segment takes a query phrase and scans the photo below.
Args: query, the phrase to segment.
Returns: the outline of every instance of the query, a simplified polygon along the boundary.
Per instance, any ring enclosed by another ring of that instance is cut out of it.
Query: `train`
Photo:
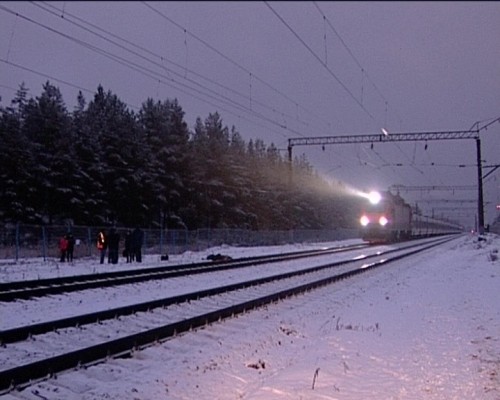
[[[384,192],[372,192],[367,196],[368,200],[362,210],[359,222],[361,231],[361,238],[370,243],[383,243],[400,241],[433,236],[458,233],[463,232],[463,227],[458,224],[425,216],[413,211],[411,206],[399,195],[388,191]]]

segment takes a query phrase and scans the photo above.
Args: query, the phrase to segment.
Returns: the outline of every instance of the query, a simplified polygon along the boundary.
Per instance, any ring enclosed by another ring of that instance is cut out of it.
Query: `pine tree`
[[[62,219],[71,217],[71,211],[69,206],[72,193],[73,157],[71,145],[70,120],[61,94],[58,88],[54,86],[48,80],[43,86],[43,90],[40,96],[35,99],[30,99],[24,107],[25,117],[22,131],[31,143],[32,165],[32,179],[28,186],[33,190],[26,203],[38,211],[36,215],[38,222],[51,224]]]
[[[188,148],[189,132],[184,119],[184,114],[176,99],[172,101],[168,100],[155,102],[149,98],[143,105],[138,115],[138,120],[140,128],[140,135],[150,157],[151,161],[148,165],[148,174],[153,178],[151,191],[146,194],[150,209],[149,219],[155,225],[158,220],[161,227],[175,228],[186,227],[178,213],[183,203],[182,198],[186,191],[186,181],[190,179],[188,156]]]
[[[97,224],[131,223],[135,224],[144,223],[147,210],[142,198],[144,187],[142,163],[146,160],[141,144],[138,140],[135,117],[123,101],[110,91],[105,92],[103,86],[99,85],[93,99],[88,105],[84,118],[87,136],[84,141],[85,145],[81,147],[83,161],[88,162],[89,167],[86,172],[92,185],[91,195],[85,202],[94,209],[93,222]]]
[[[28,205],[28,201],[31,191],[31,184],[34,180],[31,175],[32,167],[34,163],[31,144],[22,128],[24,123],[28,91],[23,82],[11,102],[10,107],[0,107],[0,182],[0,220],[15,223],[21,221],[27,221],[36,222],[34,205]]]

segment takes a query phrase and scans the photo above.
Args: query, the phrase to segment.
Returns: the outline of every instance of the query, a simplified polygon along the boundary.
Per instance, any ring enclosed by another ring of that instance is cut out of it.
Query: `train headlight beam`
[[[371,204],[375,205],[378,204],[381,200],[381,195],[379,192],[373,191],[368,194],[368,200],[369,200]]]

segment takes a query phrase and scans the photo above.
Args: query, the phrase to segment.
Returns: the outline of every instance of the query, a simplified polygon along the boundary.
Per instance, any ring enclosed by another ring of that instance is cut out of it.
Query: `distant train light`
[[[360,219],[360,224],[363,226],[367,226],[370,222],[369,218],[365,215],[363,215]]]
[[[370,203],[375,205],[379,203],[381,199],[381,195],[379,192],[373,191],[368,194],[368,199],[370,202]]]
[[[379,220],[379,224],[382,226],[388,225],[386,224],[389,222],[387,218],[385,216],[381,216]]]

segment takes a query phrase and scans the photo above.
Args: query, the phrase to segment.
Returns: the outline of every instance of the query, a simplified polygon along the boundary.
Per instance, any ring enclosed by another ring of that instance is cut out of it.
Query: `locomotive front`
[[[367,197],[369,201],[362,213],[360,219],[362,239],[371,243],[379,243],[396,241],[406,239],[411,236],[411,207],[399,196],[386,191],[380,194],[377,192],[372,192]]]

